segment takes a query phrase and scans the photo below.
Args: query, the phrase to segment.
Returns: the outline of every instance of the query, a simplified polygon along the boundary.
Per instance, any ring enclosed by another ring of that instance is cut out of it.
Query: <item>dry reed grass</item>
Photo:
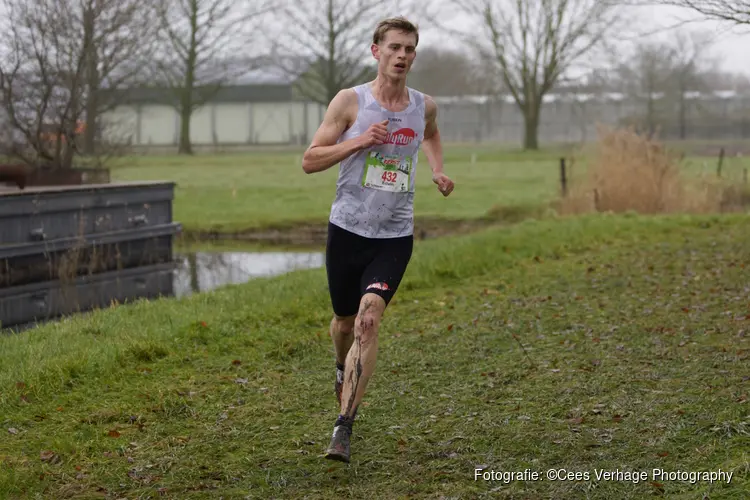
[[[631,128],[617,129],[601,126],[599,130],[599,139],[590,156],[586,173],[578,178],[571,179],[568,195],[558,202],[558,211],[563,214],[577,214],[595,211],[620,213],[631,211],[643,214],[672,213],[714,213],[742,209],[750,204],[750,193],[745,186],[727,185],[719,179],[705,175],[699,176],[689,176],[685,173],[682,156],[669,150],[655,138],[640,134]]]

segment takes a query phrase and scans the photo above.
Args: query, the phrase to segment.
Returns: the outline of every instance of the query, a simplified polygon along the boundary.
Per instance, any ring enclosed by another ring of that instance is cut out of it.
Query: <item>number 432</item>
[[[381,177],[384,183],[385,182],[390,182],[392,183],[396,181],[397,177],[397,173],[392,171],[385,171],[382,175]]]

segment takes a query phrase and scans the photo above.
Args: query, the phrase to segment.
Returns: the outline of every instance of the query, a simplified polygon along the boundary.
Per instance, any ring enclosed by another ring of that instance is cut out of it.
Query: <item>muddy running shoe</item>
[[[343,366],[337,366],[335,383],[334,387],[336,396],[338,403],[339,409],[341,405],[341,395],[343,386],[344,376],[344,371]]]
[[[339,425],[334,427],[334,429],[330,443],[325,456],[326,459],[334,460],[349,463],[350,461],[350,437],[352,432],[351,428],[344,425]]]

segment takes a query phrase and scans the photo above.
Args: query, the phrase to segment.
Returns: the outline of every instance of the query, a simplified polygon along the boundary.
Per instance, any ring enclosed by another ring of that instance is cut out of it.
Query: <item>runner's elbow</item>
[[[317,171],[316,164],[314,157],[309,148],[304,154],[302,160],[302,168],[305,173],[309,174],[313,173]]]

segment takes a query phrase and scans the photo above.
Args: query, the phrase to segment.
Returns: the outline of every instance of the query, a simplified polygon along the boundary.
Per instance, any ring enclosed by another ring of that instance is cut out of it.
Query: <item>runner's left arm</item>
[[[429,96],[425,96],[425,125],[424,138],[422,146],[424,152],[432,171],[432,177],[433,181],[444,196],[448,196],[454,190],[454,183],[444,172],[443,155],[442,144],[439,129],[437,123],[437,105],[433,99]]]

